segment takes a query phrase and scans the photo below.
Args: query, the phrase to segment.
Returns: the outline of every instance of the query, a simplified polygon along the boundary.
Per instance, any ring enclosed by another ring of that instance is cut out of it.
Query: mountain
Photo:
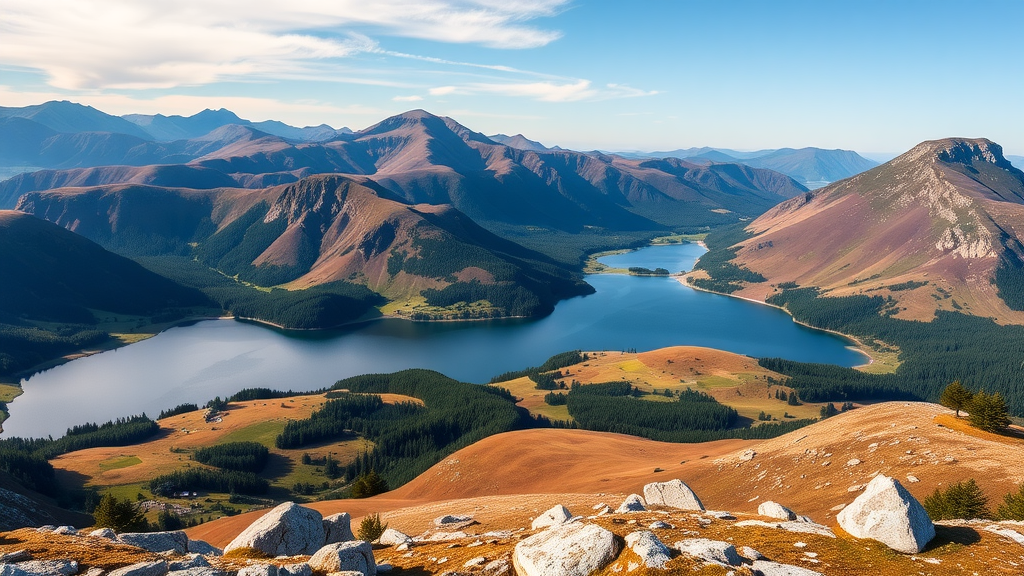
[[[210,268],[264,287],[285,284],[290,288],[307,288],[343,281],[361,284],[389,298],[425,301],[430,307],[445,308],[461,302],[479,303],[473,314],[525,316],[548,314],[557,300],[593,291],[575,275],[546,257],[489,233],[450,205],[408,204],[371,180],[323,175],[260,190],[224,189],[203,190],[136,185],[114,185],[60,189],[24,194],[17,206],[115,250],[136,255],[191,255]]]
[[[805,287],[818,287],[828,296],[862,294],[883,296],[895,300],[890,312],[901,318],[929,320],[937,310],[956,310],[973,315],[996,318],[1002,323],[1024,324],[1024,244],[1024,173],[1010,165],[997,144],[985,139],[951,138],[923,143],[884,165],[778,205],[745,227],[750,237],[735,244],[736,263],[764,276],[767,281],[747,286],[738,294],[762,300],[779,284],[792,282]]]
[[[222,108],[218,110],[206,109],[191,116],[183,116],[177,115],[167,116],[160,114],[153,115],[131,114],[121,117],[141,128],[153,139],[159,141],[170,141],[194,139],[222,127],[230,125],[248,126],[265,133],[296,141],[324,141],[352,132],[347,127],[337,130],[325,124],[312,127],[297,128],[278,121],[253,122],[241,118],[231,111]]]
[[[702,147],[659,152],[641,153],[616,153],[629,158],[660,158],[671,157],[684,159],[697,163],[741,163],[752,167],[769,169],[783,173],[812,189],[852,176],[878,165],[875,161],[863,157],[855,152],[846,150],[829,150],[813,147],[798,149],[789,148],[744,152],[727,149]]]
[[[1012,163],[1015,167],[1019,169],[1024,170],[1024,156],[1006,155],[1006,159]]]
[[[504,134],[496,134],[487,137],[493,141],[514,148],[539,152],[559,150],[564,150],[559,146],[547,147],[539,142],[529,139],[521,134],[517,134],[513,136],[508,136]]]
[[[124,134],[143,139],[149,139],[149,135],[134,124],[122,118],[104,113],[92,107],[66,101],[50,101],[42,104],[23,107],[0,107],[0,118],[20,118],[29,119],[58,133],[106,132]]]

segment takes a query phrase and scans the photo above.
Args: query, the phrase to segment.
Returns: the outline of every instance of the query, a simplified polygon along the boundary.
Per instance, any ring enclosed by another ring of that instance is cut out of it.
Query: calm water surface
[[[145,412],[150,415],[185,402],[202,404],[216,395],[226,396],[246,387],[310,390],[328,386],[347,376],[417,367],[433,369],[464,381],[483,383],[496,374],[538,364],[555,353],[568,350],[647,350],[674,345],[695,345],[717,348],[757,357],[777,356],[795,360],[853,366],[865,360],[843,339],[798,325],[782,311],[743,300],[696,291],[666,277],[637,277],[607,274],[587,277],[597,293],[560,302],[551,316],[538,320],[449,323],[415,323],[387,318],[334,332],[287,333],[233,320],[211,320],[172,329],[140,343],[74,361],[23,380],[24,394],[9,405],[11,417],[4,424],[5,436],[59,436],[72,425]],[[693,244],[648,247],[631,253],[601,258],[602,263],[615,267],[663,267],[673,272],[688,270],[705,249]]]

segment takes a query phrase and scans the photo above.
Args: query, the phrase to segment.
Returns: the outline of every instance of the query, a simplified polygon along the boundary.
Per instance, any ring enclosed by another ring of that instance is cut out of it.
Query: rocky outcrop
[[[172,552],[176,554],[185,554],[189,552],[187,535],[182,531],[173,531],[169,532],[135,533],[121,533],[117,538],[121,543],[137,547],[153,553]]]
[[[222,550],[202,540],[194,540],[190,539],[188,542],[188,552],[190,553],[201,554],[205,556],[219,556],[223,554]]]
[[[308,563],[315,572],[332,573],[347,571],[356,571],[368,576],[376,576],[376,565],[371,545],[364,541],[352,541],[346,542],[329,544],[318,550],[310,559]]]
[[[313,554],[324,545],[325,539],[323,519],[320,513],[287,501],[271,510],[248,527],[225,547],[225,553],[241,548],[253,548],[271,556],[289,556],[303,554]]]
[[[935,528],[927,513],[917,500],[895,479],[879,474],[868,485],[863,493],[836,515],[838,522],[843,529],[854,537],[874,539],[899,552],[911,554],[920,552],[935,535]]]
[[[163,576],[167,574],[169,570],[167,562],[160,559],[159,561],[138,563],[111,571],[107,576]]]
[[[763,576],[824,576],[822,573],[801,567],[773,562],[764,560],[756,560],[752,563],[751,568],[755,574],[759,574]]]
[[[593,524],[570,523],[553,527],[523,540],[516,545],[513,555],[513,563],[519,576],[547,576],[556,574],[562,576],[586,576],[602,568],[615,558],[619,550],[619,546],[613,533]]]
[[[674,548],[685,554],[702,560],[706,562],[723,566],[739,566],[742,561],[734,545],[727,542],[700,538],[676,541]]]
[[[0,564],[0,576],[70,576],[78,573],[79,569],[79,564],[73,560],[57,560],[55,561],[30,561],[20,562],[16,564]]]
[[[758,515],[786,521],[793,521],[797,520],[797,515],[790,509],[774,501],[764,501],[758,507]]]
[[[626,545],[640,558],[646,568],[664,569],[667,563],[671,558],[671,551],[651,531],[638,531],[628,534],[625,538]]]
[[[644,486],[644,496],[648,506],[662,506],[685,510],[696,510],[701,511],[705,509],[703,505],[692,489],[679,479],[675,479],[670,481],[650,483]]]
[[[323,518],[322,522],[325,534],[325,539],[324,544],[331,544],[356,540],[351,528],[351,516],[347,513],[338,513]]]
[[[390,546],[413,545],[413,539],[404,533],[392,528],[387,528],[378,539],[378,543],[385,546]]]
[[[632,512],[641,512],[647,510],[643,499],[638,494],[630,494],[615,511],[616,514],[620,514]]]
[[[573,516],[567,508],[559,504],[546,511],[532,521],[531,528],[535,530],[552,526],[563,524],[569,521]]]

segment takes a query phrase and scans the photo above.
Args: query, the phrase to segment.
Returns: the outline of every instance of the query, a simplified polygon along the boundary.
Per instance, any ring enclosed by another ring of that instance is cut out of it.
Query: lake
[[[840,337],[801,326],[778,309],[739,299],[692,290],[672,278],[604,274],[587,276],[597,293],[560,302],[550,316],[537,320],[419,323],[396,319],[382,319],[334,331],[314,332],[287,332],[233,320],[213,320],[172,328],[148,340],[74,361],[34,375],[22,381],[24,393],[9,405],[10,417],[4,424],[4,436],[61,436],[69,426],[145,412],[154,418],[160,411],[190,401],[201,405],[218,394],[223,397],[250,386],[300,391],[324,388],[347,376],[417,367],[433,369],[463,381],[482,383],[501,373],[539,364],[556,353],[569,350],[646,350],[675,345],[707,346],[757,357],[781,357],[794,360],[852,366],[867,360]],[[599,259],[606,265],[618,268],[636,266],[686,272],[705,250],[697,244],[655,246]]]

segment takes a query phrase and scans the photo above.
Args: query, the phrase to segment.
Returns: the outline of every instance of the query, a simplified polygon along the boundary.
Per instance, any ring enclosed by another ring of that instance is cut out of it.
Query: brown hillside
[[[889,163],[778,205],[751,223],[747,229],[755,236],[739,244],[736,262],[764,275],[769,281],[747,287],[737,295],[763,300],[773,291],[772,285],[788,282],[817,287],[834,296],[857,294],[891,296],[899,302],[899,318],[930,320],[936,310],[958,310],[1008,323],[1024,324],[1024,313],[1008,309],[991,280],[1007,250],[1018,250],[1024,234],[1024,173],[1016,169],[1003,157],[1001,147],[987,140],[954,138],[923,143]],[[922,283],[919,287],[894,291],[888,287],[907,282]]]

